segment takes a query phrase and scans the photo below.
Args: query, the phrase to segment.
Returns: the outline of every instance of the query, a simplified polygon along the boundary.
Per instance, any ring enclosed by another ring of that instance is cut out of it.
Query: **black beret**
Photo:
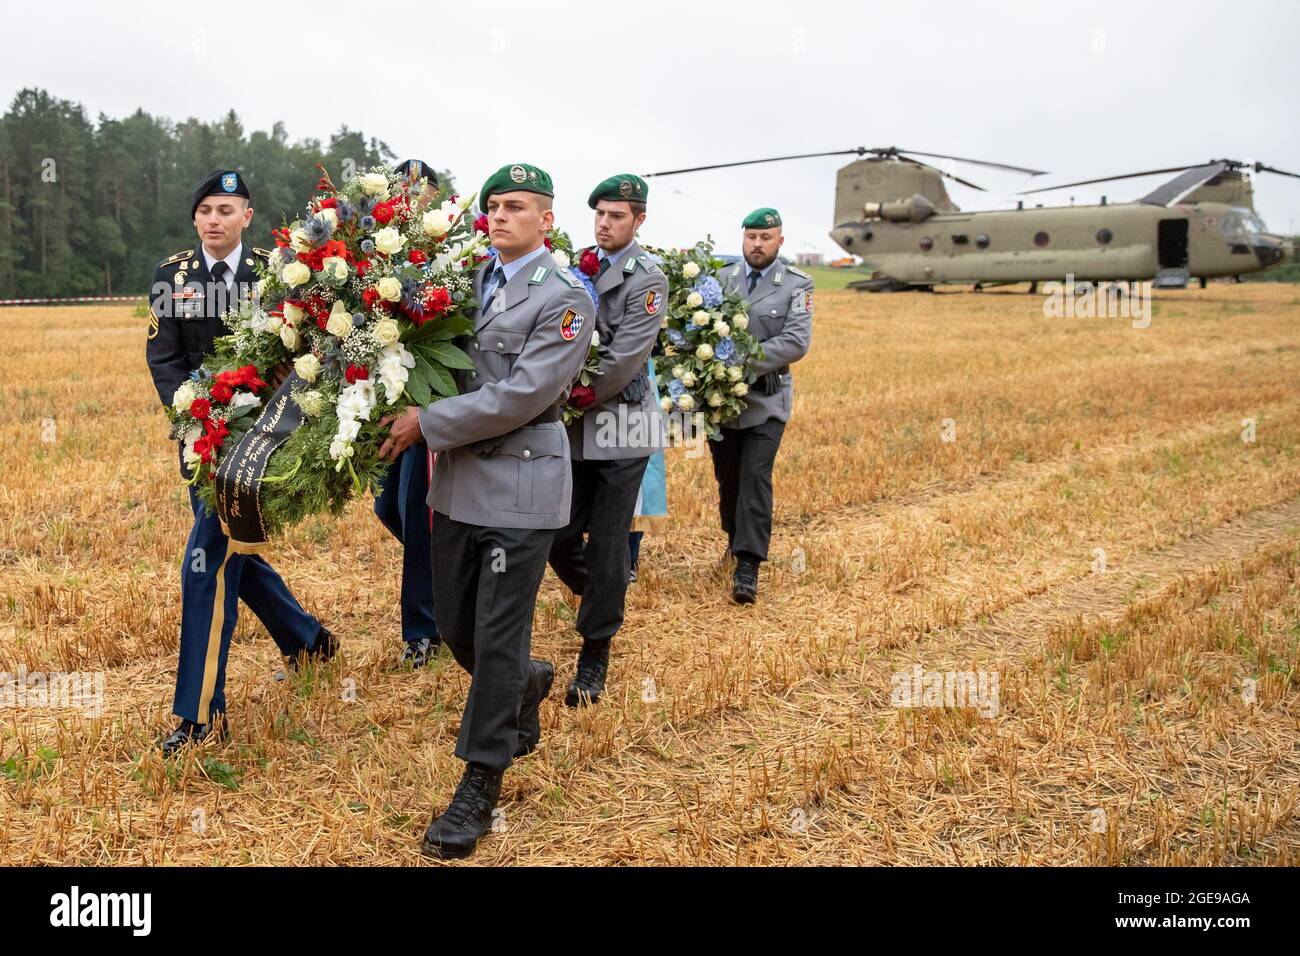
[[[395,168],[395,172],[403,177],[425,178],[431,186],[437,188],[439,184],[435,170],[430,164],[418,159],[407,159]]]
[[[252,201],[244,176],[235,170],[214,170],[205,177],[193,194],[191,208],[191,219],[193,219],[198,206],[204,198],[215,195],[236,195]]]

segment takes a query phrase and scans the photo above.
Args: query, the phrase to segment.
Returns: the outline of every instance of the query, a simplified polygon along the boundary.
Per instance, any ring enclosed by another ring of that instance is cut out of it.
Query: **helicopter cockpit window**
[[[1098,230],[1095,237],[1097,242],[1102,245],[1107,245],[1113,240],[1113,234],[1111,230],[1107,228],[1103,228]]]
[[[1036,246],[1041,247],[1045,247],[1050,243],[1050,238],[1047,232],[1043,231],[1039,231],[1035,235],[1033,240]]]
[[[928,236],[920,238],[919,247],[922,251],[928,252],[933,248],[934,242],[932,238]]]
[[[990,240],[986,234],[981,234],[977,236],[975,241],[978,248],[983,249],[989,248]]]
[[[1220,221],[1220,227],[1224,236],[1230,239],[1244,238],[1253,234],[1260,234],[1267,231],[1265,225],[1261,219],[1250,210],[1235,208],[1225,213]]]

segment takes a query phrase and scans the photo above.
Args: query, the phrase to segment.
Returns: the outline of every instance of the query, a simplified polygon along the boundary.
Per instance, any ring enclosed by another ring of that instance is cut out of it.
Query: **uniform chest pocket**
[[[527,338],[527,332],[520,330],[487,328],[482,331],[473,342],[472,351],[476,364],[481,364],[483,370],[496,380],[506,377],[510,372],[523,348]]]
[[[489,495],[490,504],[494,510],[531,514],[555,511],[568,475],[569,466],[565,456],[566,440],[562,431],[549,425],[521,428],[508,436],[493,456]]]

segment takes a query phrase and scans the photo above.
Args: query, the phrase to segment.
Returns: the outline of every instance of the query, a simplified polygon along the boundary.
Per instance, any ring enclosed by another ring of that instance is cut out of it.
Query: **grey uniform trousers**
[[[763,561],[767,560],[772,524],[772,470],[786,422],[770,419],[760,424],[746,428],[721,428],[721,440],[708,442],[718,485],[721,525],[727,534],[731,553]]]

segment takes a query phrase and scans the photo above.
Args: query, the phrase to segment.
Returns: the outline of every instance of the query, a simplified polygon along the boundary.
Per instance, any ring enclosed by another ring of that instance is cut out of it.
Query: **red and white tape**
[[[82,297],[48,298],[0,299],[0,306],[26,305],[68,304],[98,302],[126,302],[144,300],[147,296],[138,295],[134,296],[92,296]]]

